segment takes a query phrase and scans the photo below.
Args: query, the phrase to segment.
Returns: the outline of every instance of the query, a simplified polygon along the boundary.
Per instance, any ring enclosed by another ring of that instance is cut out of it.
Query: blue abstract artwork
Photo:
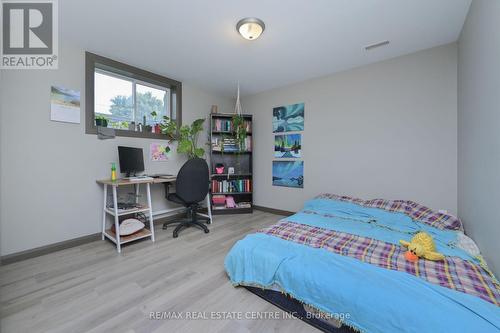
[[[304,103],[292,104],[294,105],[282,106],[273,108],[273,133],[283,132],[298,131],[304,131]]]
[[[301,134],[286,134],[284,135],[275,135],[274,152],[274,158],[301,158]]]
[[[304,161],[273,161],[272,170],[272,182],[273,186],[278,186],[298,188],[303,188],[303,175]]]

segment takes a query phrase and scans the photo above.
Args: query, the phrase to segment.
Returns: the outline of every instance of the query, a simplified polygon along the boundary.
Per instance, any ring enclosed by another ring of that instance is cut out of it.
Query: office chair
[[[198,220],[206,220],[209,222],[211,219],[197,216],[197,211],[199,207],[199,203],[205,199],[209,191],[209,169],[205,160],[200,158],[195,158],[189,160],[183,165],[178,173],[175,184],[176,193],[168,193],[167,187],[166,196],[167,200],[184,205],[187,209],[187,218],[179,220],[170,221],[163,224],[163,230],[167,229],[167,225],[179,223],[173,232],[173,237],[177,238],[180,230],[184,228],[195,226],[201,228],[205,233],[209,233],[208,227]]]

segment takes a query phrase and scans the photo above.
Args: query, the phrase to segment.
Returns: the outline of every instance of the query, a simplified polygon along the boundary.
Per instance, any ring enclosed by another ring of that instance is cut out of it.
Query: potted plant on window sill
[[[96,126],[101,127],[107,127],[108,125],[108,121],[107,117],[106,117],[102,115],[99,115],[95,117],[95,122]]]
[[[147,124],[146,114],[145,116],[144,114],[143,119],[143,126],[142,128],[143,132],[150,133],[152,132],[152,126]]]

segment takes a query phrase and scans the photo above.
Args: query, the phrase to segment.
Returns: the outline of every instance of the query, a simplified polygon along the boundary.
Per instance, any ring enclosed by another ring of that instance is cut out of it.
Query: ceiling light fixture
[[[237,24],[236,27],[237,30],[242,37],[248,40],[255,40],[261,35],[265,28],[265,25],[263,21],[257,18],[252,18],[248,17],[240,20]]]

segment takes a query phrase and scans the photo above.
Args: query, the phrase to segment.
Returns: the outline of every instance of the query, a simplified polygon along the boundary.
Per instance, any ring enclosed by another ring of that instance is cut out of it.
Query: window
[[[181,124],[181,109],[180,105],[181,83],[119,62],[86,52],[86,133],[93,134],[97,133],[96,119],[106,119],[106,126],[116,129],[116,135],[138,137],[168,139],[160,133],[158,125],[165,115]]]

